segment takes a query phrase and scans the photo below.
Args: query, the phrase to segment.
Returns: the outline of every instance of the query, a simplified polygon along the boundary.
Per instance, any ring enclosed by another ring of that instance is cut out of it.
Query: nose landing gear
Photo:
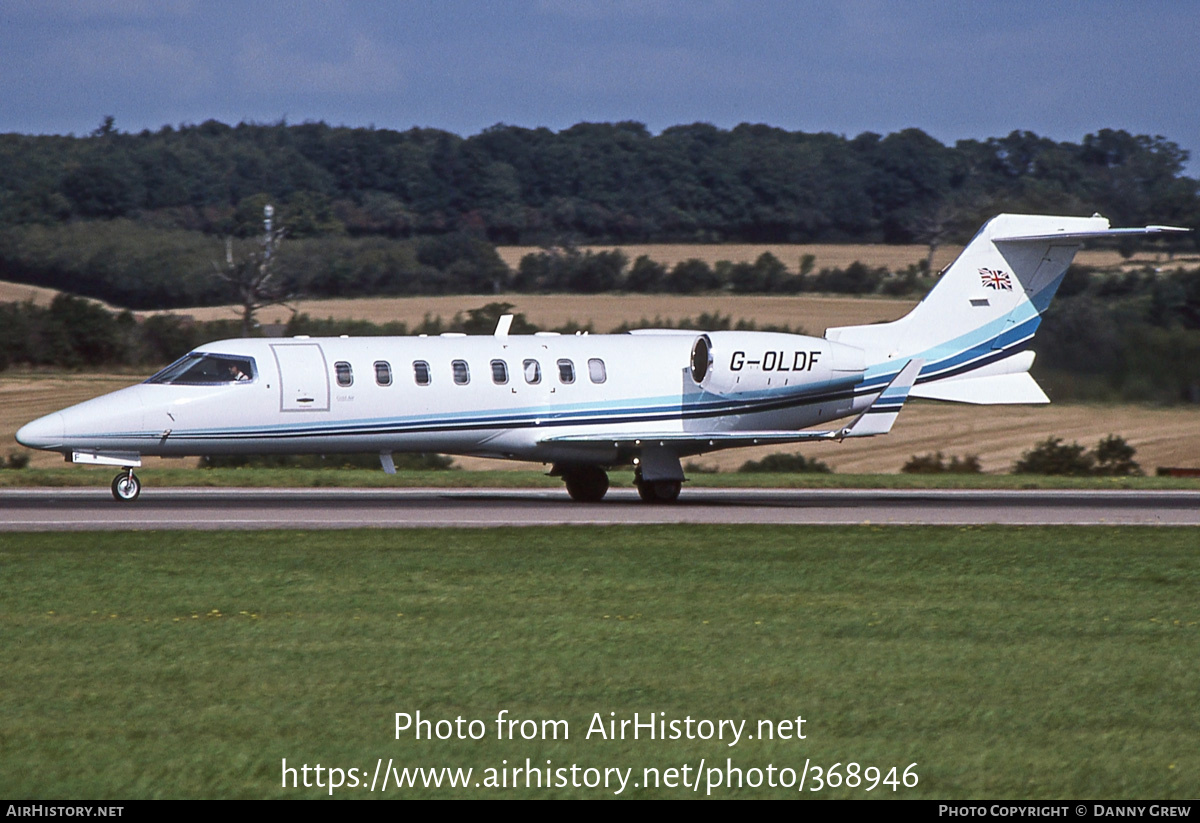
[[[135,476],[133,468],[129,468],[115,476],[111,486],[112,494],[115,500],[122,502],[132,502],[138,498],[141,488],[140,480]]]

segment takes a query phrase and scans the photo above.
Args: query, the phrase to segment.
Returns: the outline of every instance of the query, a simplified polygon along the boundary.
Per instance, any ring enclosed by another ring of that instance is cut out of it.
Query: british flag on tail
[[[980,268],[979,272],[983,286],[991,289],[1011,291],[1012,287],[1011,276],[1006,272],[1001,270],[984,268]]]

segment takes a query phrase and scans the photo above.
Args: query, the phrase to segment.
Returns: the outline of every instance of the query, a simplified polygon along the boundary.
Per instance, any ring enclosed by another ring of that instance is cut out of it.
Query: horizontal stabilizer
[[[1039,404],[1050,403],[1049,399],[1031,375],[1025,372],[971,378],[939,380],[919,385],[912,389],[910,396],[944,401],[986,405],[1003,404]]]
[[[1184,233],[1190,232],[1190,229],[1170,226],[1153,225],[1140,228],[1126,228],[1104,229],[1085,231],[1063,231],[1043,234],[1016,236],[998,236],[992,238],[993,242],[1040,242],[1060,240],[1077,241],[1115,237],[1136,236],[1147,236],[1163,234]]]

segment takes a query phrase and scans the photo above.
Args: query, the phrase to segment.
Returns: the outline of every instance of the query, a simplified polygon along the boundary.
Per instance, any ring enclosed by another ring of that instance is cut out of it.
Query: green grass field
[[[841,787],[806,796],[964,798],[1194,798],[1200,785],[1200,572],[1195,529],[881,527],[634,527],[341,532],[1,534],[0,796],[37,798],[292,797],[325,795],[328,789],[284,789],[282,765],[353,769],[366,784],[380,759],[397,767],[470,767],[480,783],[485,769],[521,766],[633,769],[624,797],[694,797],[691,788],[634,788],[644,770],[733,764],[744,771],[833,765],[844,780],[851,764],[917,774],[916,787]],[[751,734],[759,721],[804,718],[805,740],[586,740],[592,715],[621,719],[663,711],[662,719],[746,720]],[[487,732],[481,740],[396,740],[394,714],[420,712],[424,719],[480,719]],[[481,797],[612,797],[612,788],[512,788],[506,789],[387,789],[390,796]],[[567,720],[568,740],[497,740],[495,718],[502,709],[513,719]],[[797,788],[713,788],[714,797],[792,796]],[[335,797],[386,797],[348,786]]]
[[[373,469],[270,469],[256,468],[200,470],[187,468],[155,468],[153,463],[137,473],[147,490],[158,487],[289,488],[563,488],[562,479],[547,476],[548,467],[542,470],[398,471],[394,476]],[[1200,490],[1200,478],[1144,477],[1082,477],[1027,475],[961,474],[864,474],[689,472],[686,488],[817,488],[958,489],[1085,489]],[[71,466],[60,469],[0,470],[0,488],[43,487],[108,487],[116,471],[112,468]],[[632,488],[632,468],[620,468],[610,471],[612,488]]]

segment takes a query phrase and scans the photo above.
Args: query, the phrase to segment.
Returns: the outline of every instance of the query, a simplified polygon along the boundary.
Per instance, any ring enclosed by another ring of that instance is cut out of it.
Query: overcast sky
[[[1071,142],[1103,127],[1168,137],[1196,155],[1199,151],[1200,3],[1169,0],[1051,2],[1047,0],[841,0],[821,3],[796,0],[427,0],[372,2],[185,0],[0,0],[0,132],[87,134],[109,113],[123,132],[217,119],[227,123],[323,120],[334,125],[445,129],[466,136],[498,123],[559,130],[581,121],[639,120],[656,132],[672,125],[702,121],[728,128],[743,122],[852,135],[919,127],[944,142],[1004,135],[1020,129]]]

